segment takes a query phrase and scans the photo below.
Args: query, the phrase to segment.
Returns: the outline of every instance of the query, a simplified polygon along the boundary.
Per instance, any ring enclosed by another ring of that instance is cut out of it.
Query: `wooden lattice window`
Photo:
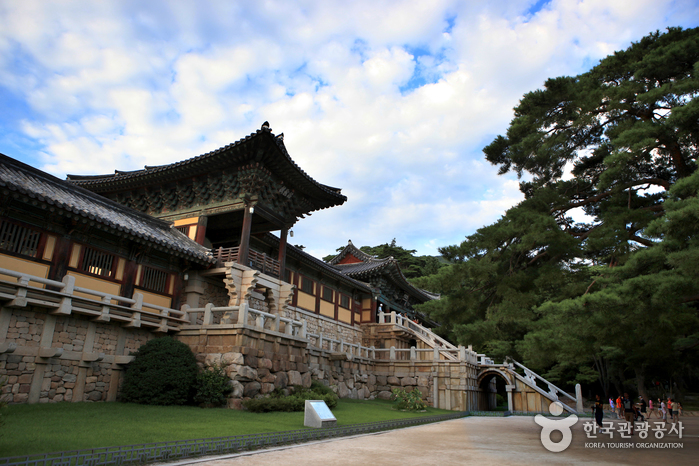
[[[302,277],[301,284],[301,291],[308,294],[313,294],[313,281],[305,277]]]
[[[327,301],[333,302],[333,291],[332,289],[327,287],[323,287],[323,289],[322,298]]]
[[[105,277],[112,277],[113,268],[115,261],[114,255],[85,246],[80,270],[93,274]]]
[[[166,293],[167,291],[168,280],[169,274],[161,270],[146,266],[144,266],[143,270],[141,283],[140,287],[160,293]]]
[[[350,309],[350,300],[349,296],[343,295],[341,295],[340,298],[340,306],[347,309]]]
[[[174,228],[178,230],[188,237],[190,229],[190,225],[186,225],[184,226],[178,226]]]
[[[41,236],[40,232],[15,224],[3,221],[0,225],[0,249],[14,253],[31,257],[36,257]]]

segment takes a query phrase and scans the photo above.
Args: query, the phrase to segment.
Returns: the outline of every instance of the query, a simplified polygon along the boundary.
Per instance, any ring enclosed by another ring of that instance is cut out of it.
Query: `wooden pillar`
[[[246,206],[244,210],[244,216],[242,229],[240,246],[238,256],[238,263],[245,266],[249,266],[248,260],[249,254],[250,235],[252,222],[252,215],[254,211],[254,206]]]
[[[278,261],[280,265],[279,270],[279,279],[283,281],[285,280],[285,270],[286,252],[287,238],[288,228],[284,228],[281,230],[280,237],[279,250]]]
[[[195,239],[196,242],[201,245],[204,245],[205,238],[207,225],[208,221],[208,217],[201,216],[198,220],[197,229]]]

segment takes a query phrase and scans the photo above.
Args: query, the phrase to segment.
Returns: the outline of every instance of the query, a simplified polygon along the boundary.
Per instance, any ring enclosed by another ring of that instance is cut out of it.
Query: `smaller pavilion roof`
[[[343,274],[358,280],[369,282],[372,277],[383,276],[387,277],[398,287],[419,300],[424,302],[439,298],[438,296],[415,287],[407,280],[400,269],[399,262],[392,257],[380,259],[365,253],[359,249],[349,240],[347,246],[336,256],[327,263]]]

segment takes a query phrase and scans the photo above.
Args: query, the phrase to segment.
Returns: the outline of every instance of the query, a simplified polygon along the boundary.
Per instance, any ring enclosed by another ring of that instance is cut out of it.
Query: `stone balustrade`
[[[0,300],[8,301],[6,306],[18,308],[32,306],[50,309],[50,313],[56,315],[69,315],[73,313],[85,315],[98,322],[121,322],[125,327],[148,328],[153,331],[165,333],[178,330],[180,325],[187,322],[184,312],[144,302],[142,293],[135,292],[132,299],[86,288],[75,286],[75,276],[67,275],[60,282],[11,270],[0,268],[0,275],[16,278],[16,283],[9,280],[0,280]]]
[[[269,313],[251,308],[245,304],[238,306],[227,306],[215,307],[211,302],[203,308],[192,308],[188,305],[183,305],[181,309],[182,313],[189,316],[188,322],[192,325],[201,325],[207,327],[222,325],[238,325],[251,327],[261,331],[268,330],[297,338],[306,339],[306,323],[288,318],[282,317],[278,314]],[[216,313],[222,313],[221,317],[217,323],[214,318]],[[199,314],[203,315],[199,321]]]

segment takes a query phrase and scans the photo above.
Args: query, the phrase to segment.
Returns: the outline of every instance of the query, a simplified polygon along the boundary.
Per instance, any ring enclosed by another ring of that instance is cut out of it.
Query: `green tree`
[[[495,356],[513,355],[561,380],[574,374],[585,381],[597,376],[603,384],[621,384],[632,373],[641,388],[644,378],[659,369],[677,375],[681,364],[669,361],[680,354],[687,357],[696,344],[696,314],[699,291],[690,285],[697,283],[696,254],[692,241],[694,217],[686,213],[696,207],[693,188],[699,133],[699,29],[670,28],[666,33],[654,33],[609,57],[585,74],[546,80],[544,88],[524,95],[505,136],[499,136],[484,149],[487,161],[499,166],[501,175],[513,169],[519,176],[525,200],[492,225],[480,229],[461,244],[440,249],[444,256],[455,263],[444,280],[448,288],[442,301],[422,306],[462,344],[473,344]]]

